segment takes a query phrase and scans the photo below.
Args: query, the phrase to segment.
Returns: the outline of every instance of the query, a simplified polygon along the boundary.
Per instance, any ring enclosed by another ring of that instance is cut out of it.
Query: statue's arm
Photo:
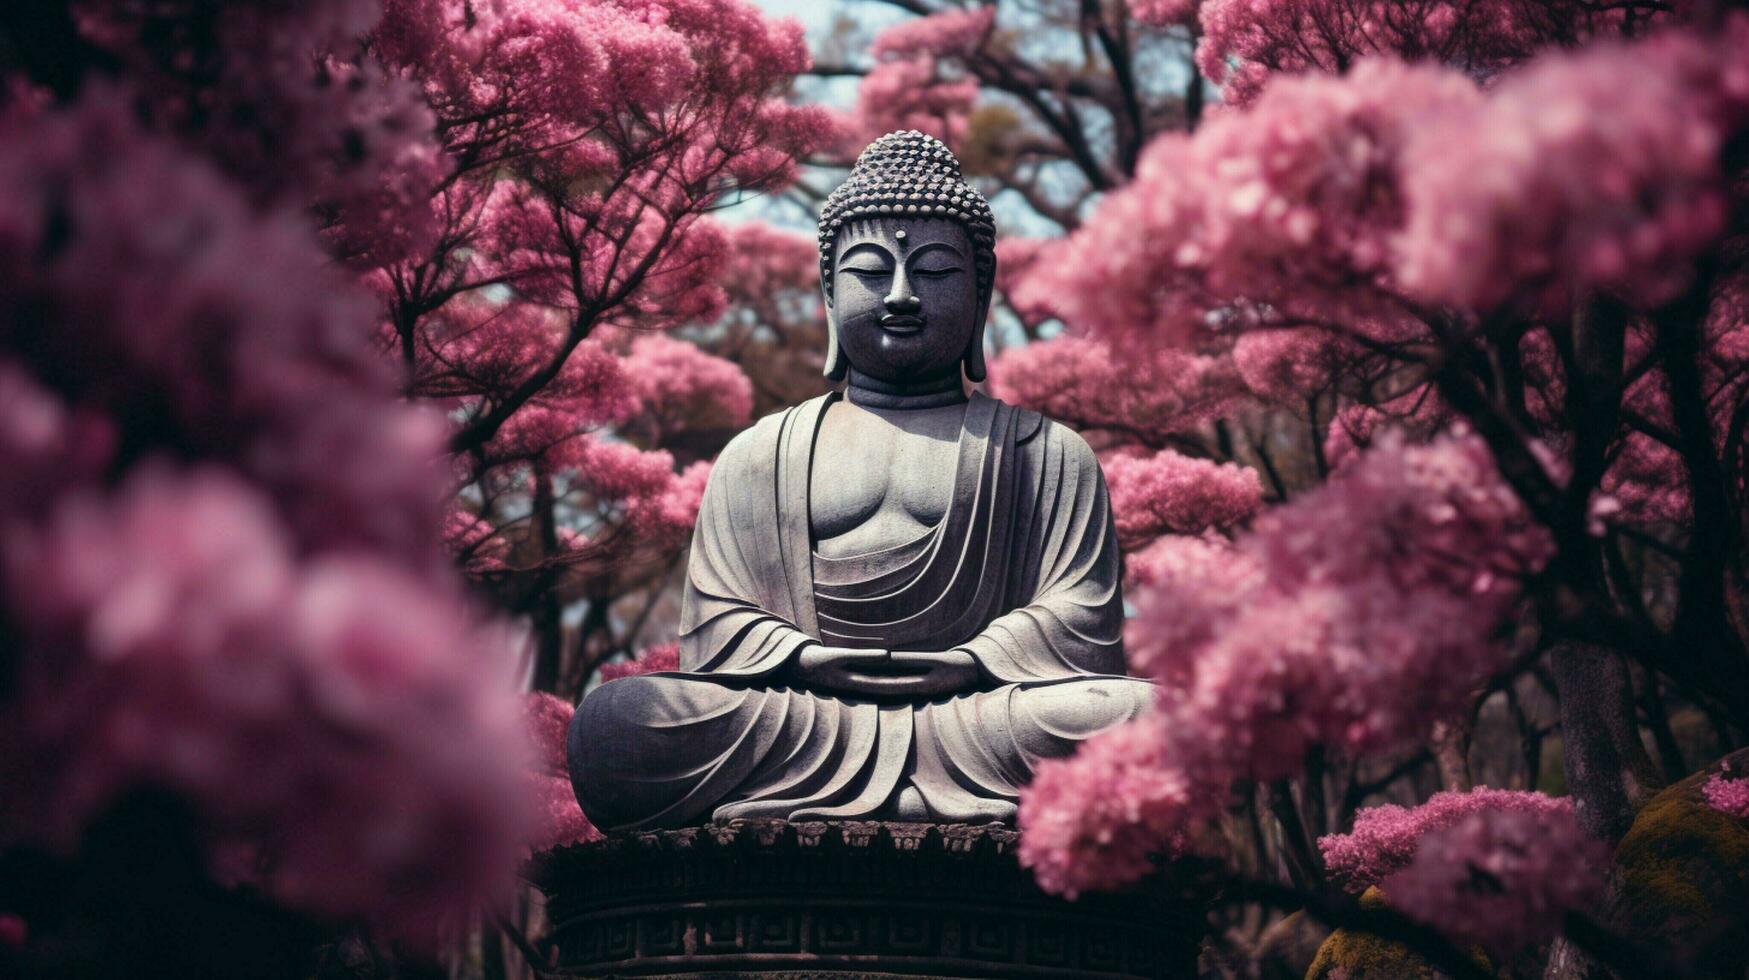
[[[1122,649],[1123,611],[1121,589],[1122,564],[1106,485],[1096,455],[1077,434],[1057,424],[1045,423],[1034,458],[1046,476],[1040,482],[1040,499],[1033,511],[1039,524],[1025,553],[1013,557],[1038,569],[1036,581],[1025,604],[993,620],[981,633],[954,649],[970,655],[986,678],[1005,683],[1054,679],[1089,674],[1122,674],[1125,670]]]
[[[775,513],[775,465],[780,416],[771,416],[734,438],[718,457],[706,485],[694,529],[683,592],[679,627],[680,663],[683,670],[750,678],[768,677],[789,665],[805,645],[816,642],[794,624],[784,581],[778,528],[771,515]]]

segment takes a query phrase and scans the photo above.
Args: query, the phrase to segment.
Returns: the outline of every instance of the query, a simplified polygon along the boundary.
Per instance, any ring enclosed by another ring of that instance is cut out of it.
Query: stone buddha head
[[[987,201],[963,179],[958,161],[940,141],[914,130],[890,133],[869,145],[859,157],[849,177],[826,199],[819,225],[822,284],[828,312],[829,341],[825,375],[834,381],[844,379],[852,368],[865,380],[892,386],[958,382],[961,371],[973,382],[984,380],[983,336],[996,267],[993,217]]]

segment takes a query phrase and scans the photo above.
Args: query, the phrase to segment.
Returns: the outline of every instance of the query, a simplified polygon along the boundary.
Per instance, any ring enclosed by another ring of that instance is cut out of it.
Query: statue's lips
[[[883,329],[892,334],[905,335],[914,334],[921,330],[925,321],[920,317],[909,315],[888,315],[881,318],[880,324]]]

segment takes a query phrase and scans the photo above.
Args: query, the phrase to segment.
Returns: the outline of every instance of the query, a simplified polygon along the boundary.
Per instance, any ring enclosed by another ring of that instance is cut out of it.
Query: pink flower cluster
[[[1139,22],[1160,27],[1195,24],[1202,0],[1133,0],[1128,5],[1129,12]]]
[[[1749,19],[1737,19],[1724,38],[1703,41],[1684,35],[1663,36],[1633,46],[1596,44],[1579,54],[1549,55],[1498,83],[1486,100],[1433,121],[1402,157],[1406,217],[1400,238],[1397,277],[1406,289],[1443,304],[1487,310],[1520,296],[1563,308],[1577,289],[1612,288],[1637,305],[1655,304],[1673,295],[1689,279],[1688,259],[1715,241],[1725,222],[1726,198],[1718,160],[1726,126],[1741,121],[1749,107],[1749,74],[1736,57],[1749,40]],[[1622,90],[1620,78],[1635,77],[1631,90]]]
[[[643,411],[653,416],[660,432],[708,429],[738,430],[748,424],[752,410],[752,383],[735,363],[707,353],[694,344],[663,335],[646,335],[633,340],[623,365]]]
[[[1387,273],[1402,209],[1397,163],[1417,124],[1480,99],[1474,85],[1453,72],[1372,60],[1342,78],[1316,76],[1283,80],[1247,111],[1218,114],[1191,134],[1164,134],[1145,148],[1132,184],[1103,198],[1083,227],[1053,250],[1052,258],[1015,290],[1018,301],[1051,307],[1070,324],[1114,341],[1142,334],[1154,344],[1175,346],[1217,330],[1257,324],[1354,323],[1396,315],[1399,307],[1373,285]]]
[[[655,672],[679,670],[679,647],[677,641],[649,647],[639,651],[630,661],[604,663],[598,670],[604,682],[630,676],[636,676]]]
[[[1144,878],[1156,867],[1152,856],[1179,846],[1185,809],[1192,805],[1193,786],[1167,760],[1157,717],[1143,716],[1088,739],[1072,759],[1041,761],[1031,783],[1022,790],[1019,828],[1022,834],[1018,859],[1033,872],[1044,890],[1074,898],[1080,892]]]
[[[304,4],[218,4],[195,8],[114,0],[92,0],[78,5],[78,24],[85,37],[115,57],[127,70],[159,128],[172,132],[244,185],[255,202],[315,207],[327,222],[326,236],[336,252],[362,266],[399,259],[428,246],[438,231],[429,201],[452,167],[435,134],[436,120],[417,87],[359,52],[357,38],[370,29],[379,9],[370,0],[325,0]]]
[[[1262,484],[1255,470],[1240,465],[1195,458],[1167,449],[1150,456],[1110,454],[1101,461],[1109,485],[1119,542],[1128,550],[1166,533],[1195,534],[1213,528],[1228,528],[1251,517],[1262,505]]]
[[[1723,813],[1742,819],[1749,819],[1749,778],[1728,778],[1725,773],[1714,773],[1703,786],[1703,796],[1709,806]]]
[[[861,79],[855,111],[846,126],[846,145],[859,146],[885,133],[910,128],[932,135],[953,147],[964,136],[980,91],[976,79],[956,75],[931,54],[881,61]]]
[[[1351,460],[1359,458],[1365,449],[1387,432],[1396,432],[1415,440],[1425,439],[1451,422],[1451,413],[1430,385],[1421,385],[1381,404],[1350,403],[1342,405],[1334,415],[1326,432],[1324,447],[1327,463],[1333,467],[1341,467]]]
[[[963,71],[964,61],[973,56],[992,32],[997,11],[994,5],[944,11],[908,19],[881,30],[869,46],[875,64],[859,84],[857,105],[846,126],[845,149],[853,154],[861,145],[885,133],[902,129],[918,129],[955,146],[966,130],[970,114],[979,97],[979,82]]]
[[[1183,806],[1150,813],[1146,833],[1121,838],[1157,851],[1218,812],[1234,779],[1269,780],[1291,774],[1316,744],[1355,754],[1401,743],[1467,702],[1471,689],[1504,664],[1506,653],[1495,632],[1518,598],[1520,578],[1545,561],[1551,545],[1495,471],[1487,446],[1471,434],[1453,434],[1420,447],[1387,437],[1320,487],[1261,515],[1235,543],[1168,537],[1139,556],[1150,567],[1125,639],[1136,672],[1162,681],[1161,717],[1151,728],[1160,745],[1145,756],[1165,769],[1156,778],[1186,787]],[[1105,830],[1090,830],[1088,836],[1057,832],[1028,848],[1033,866],[1055,868],[1050,881],[1076,889],[1122,883],[1122,877],[1101,882],[1093,870],[1117,867],[1107,856],[1088,866],[1086,877],[1073,877],[1086,856],[1072,849],[1079,842],[1111,838]],[[1033,793],[1023,803],[1023,819],[1035,826],[1099,826],[1118,804],[1070,794]]]
[[[1240,377],[1249,390],[1266,401],[1295,405],[1327,391],[1344,366],[1358,358],[1359,352],[1336,333],[1316,328],[1260,329],[1243,334],[1233,345],[1232,359]]]
[[[1223,100],[1229,104],[1248,105],[1273,75],[1313,72],[1337,73],[1365,56],[1377,54],[1449,64],[1477,77],[1489,77],[1533,55],[1539,49],[1587,36],[1622,16],[1576,0],[1430,0],[1408,4],[1384,0],[1204,0],[1200,10],[1201,39],[1195,56],[1200,69],[1222,87]],[[1166,0],[1147,19],[1164,24],[1184,0]]]
[[[528,774],[538,816],[538,829],[529,836],[530,849],[537,852],[568,844],[597,840],[602,836],[582,812],[569,777],[567,757],[568,733],[575,706],[549,693],[535,692],[524,696],[523,717],[534,752],[533,764]]]
[[[1325,835],[1317,841],[1331,880],[1357,894],[1408,867],[1425,837],[1450,828],[1480,813],[1513,811],[1527,814],[1535,820],[1573,820],[1573,801],[1540,793],[1479,787],[1466,792],[1444,791],[1436,793],[1419,805],[1412,807],[1388,804],[1358,810],[1349,833]]]
[[[1085,429],[1108,429],[1154,445],[1171,435],[1186,432],[1224,414],[1244,392],[1231,358],[1215,355],[1199,355],[1176,349],[1122,347],[1122,357],[1114,354],[1113,347],[1103,342],[1067,335],[1008,349],[990,365],[990,384],[993,395]]]
[[[142,131],[131,98],[95,87],[78,105],[0,122],[0,340],[0,443],[22,452],[0,484],[0,619],[15,642],[13,683],[0,707],[0,768],[12,793],[0,830],[7,838],[71,847],[88,822],[128,791],[153,786],[185,797],[206,832],[216,873],[247,866],[268,893],[305,910],[418,933],[509,878],[521,827],[514,773],[521,750],[507,649],[472,618],[440,552],[442,424],[399,402],[371,344],[369,304],[328,273],[313,229],[287,215],[259,214],[240,190],[183,146]]]
[[[1527,947],[1543,944],[1561,933],[1567,912],[1589,908],[1603,892],[1609,856],[1608,846],[1584,833],[1570,809],[1530,807],[1485,808],[1425,834],[1408,866],[1384,879],[1381,888],[1391,906],[1463,943],[1477,943],[1502,960]]]
[[[1749,18],[1737,17],[1713,38],[1668,33],[1633,45],[1597,45],[1580,53],[1551,55],[1484,92],[1457,70],[1364,59],[1345,74],[1281,77],[1244,110],[1218,114],[1191,134],[1165,134],[1145,148],[1132,185],[1104,197],[1087,222],[1013,291],[1018,304],[1052,309],[1069,324],[1110,340],[1142,333],[1158,344],[1177,346],[1227,330],[1312,325],[1393,337],[1411,303],[1440,303],[1478,311],[1526,301],[1544,310],[1585,288],[1603,287],[1637,303],[1659,303],[1689,279],[1691,259],[1716,241],[1724,214],[1718,147],[1749,107],[1749,74],[1735,55],[1749,37]],[[1206,5],[1205,19],[1262,0]],[[1631,94],[1619,93],[1620,77],[1639,79]]]
[[[942,58],[964,57],[974,52],[992,30],[997,11],[996,6],[981,6],[968,9],[950,10],[904,20],[879,32],[870,44],[870,55],[876,59],[909,58],[924,54]]]
[[[654,541],[674,545],[683,544],[695,525],[712,466],[709,461],[699,461],[691,464],[677,474],[672,474],[659,491],[634,498],[628,502],[628,511],[631,525]]]

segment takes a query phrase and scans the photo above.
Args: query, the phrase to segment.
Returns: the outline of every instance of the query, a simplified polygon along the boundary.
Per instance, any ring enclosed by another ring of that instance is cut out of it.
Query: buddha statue
[[[603,831],[650,829],[750,818],[1012,822],[1019,792],[1040,759],[1070,755],[1079,742],[1146,709],[1154,700],[1151,684],[1122,675],[1120,561],[1106,487],[1097,459],[1081,437],[1064,426],[965,388],[984,377],[983,336],[995,270],[994,225],[988,204],[961,176],[958,162],[941,142],[914,131],[888,134],[869,146],[824,206],[818,230],[829,331],[827,375],[846,387],[763,419],[726,446],[710,475],[693,538],[680,618],[680,670],[614,679],[587,694],[568,735],[571,778],[584,812]]]

